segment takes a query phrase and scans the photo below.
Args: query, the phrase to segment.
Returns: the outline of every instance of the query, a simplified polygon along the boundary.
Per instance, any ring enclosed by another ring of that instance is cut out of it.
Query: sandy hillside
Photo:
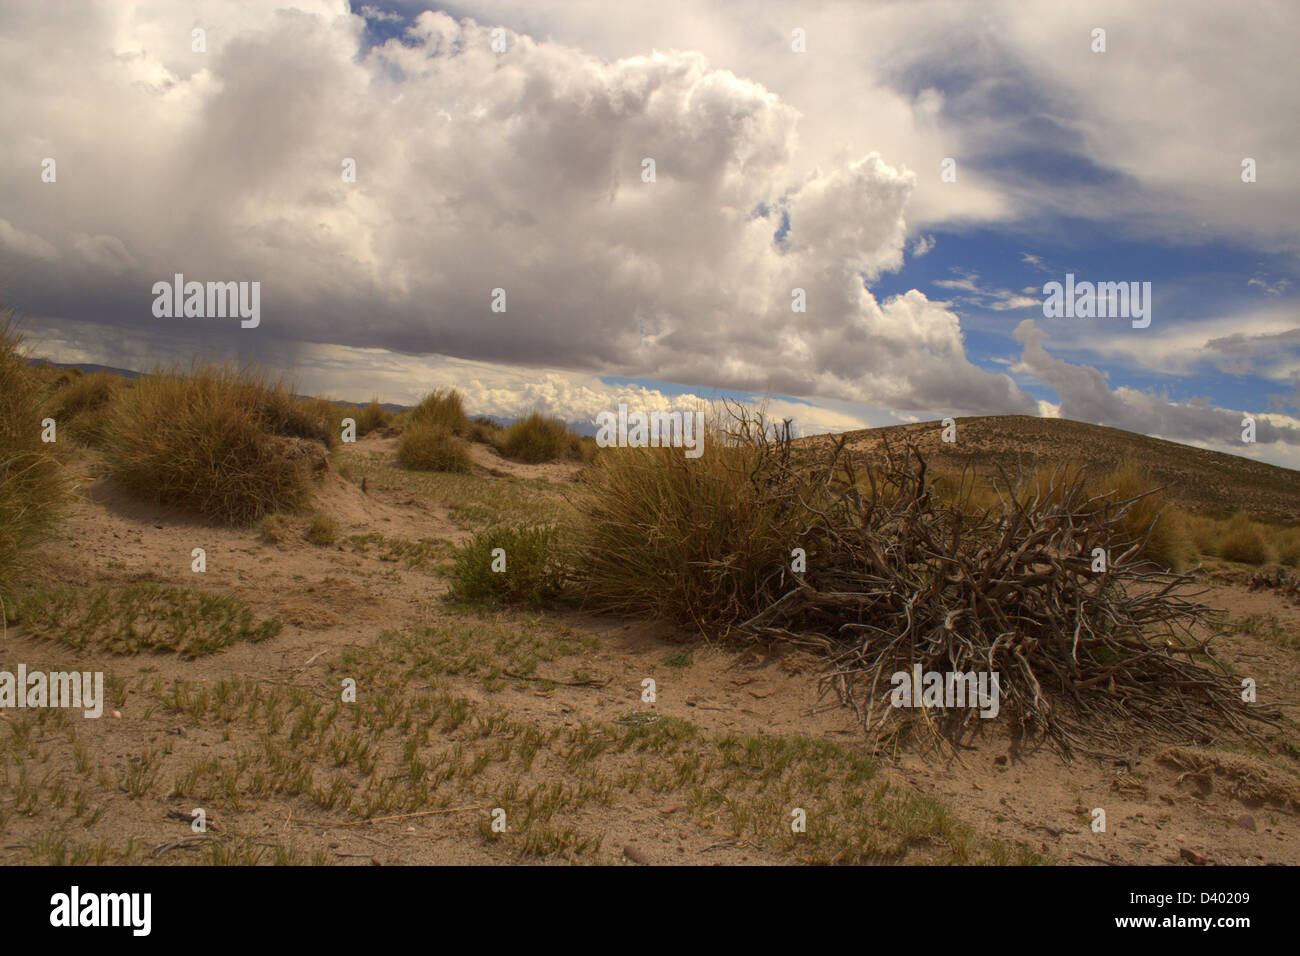
[[[879,451],[886,442],[898,450],[910,442],[923,450],[930,462],[941,467],[970,467],[982,476],[997,476],[1000,469],[1013,476],[1018,466],[1060,462],[1085,463],[1098,474],[1125,464],[1136,464],[1149,474],[1153,484],[1166,488],[1169,497],[1193,511],[1227,515],[1243,509],[1259,520],[1300,523],[1300,472],[1241,457],[1084,422],[1015,415],[956,418],[956,441],[944,443],[941,422],[926,422],[847,433],[846,438],[850,448],[865,452]]]

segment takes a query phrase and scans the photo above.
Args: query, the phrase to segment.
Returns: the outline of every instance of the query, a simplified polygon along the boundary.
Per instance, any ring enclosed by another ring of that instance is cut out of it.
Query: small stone
[[[1236,823],[1243,828],[1253,832],[1257,832],[1257,826],[1253,817],[1248,814],[1243,814],[1236,819]]]
[[[623,848],[623,855],[632,862],[644,865],[649,863],[648,859],[642,851],[635,847],[629,844]]]

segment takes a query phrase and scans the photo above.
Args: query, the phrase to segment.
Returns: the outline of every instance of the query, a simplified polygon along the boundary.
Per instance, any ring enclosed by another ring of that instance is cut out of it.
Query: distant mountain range
[[[130,370],[93,364],[71,363],[58,363],[42,358],[29,358],[27,361],[29,365],[42,365],[64,370],[75,369],[87,374],[101,372],[109,373],[133,379],[142,377],[142,373]]]

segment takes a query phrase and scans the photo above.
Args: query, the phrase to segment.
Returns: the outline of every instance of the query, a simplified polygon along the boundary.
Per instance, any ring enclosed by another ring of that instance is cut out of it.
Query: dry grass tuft
[[[56,444],[46,444],[41,438],[43,418],[39,385],[20,350],[21,338],[11,323],[10,315],[0,315],[0,581],[16,569],[19,555],[50,532],[57,521],[70,493],[70,486],[55,454]]]
[[[588,607],[633,615],[647,614],[702,628],[727,624],[752,607],[763,581],[789,560],[801,514],[785,492],[772,483],[765,448],[751,441],[733,441],[716,421],[706,427],[700,459],[687,459],[680,448],[607,448],[583,476],[584,493],[569,562],[576,568],[576,586]]]
[[[594,457],[594,440],[587,442],[570,431],[564,421],[557,417],[547,417],[535,411],[502,430],[497,440],[498,450],[505,456],[525,463],[538,463],[569,459],[586,461]]]
[[[141,497],[186,508],[213,520],[229,524],[247,524],[277,510],[293,510],[305,505],[311,496],[313,475],[328,468],[326,449],[334,436],[323,400],[307,403],[296,400],[282,382],[269,380],[253,370],[195,365],[186,373],[158,372],[140,380],[113,405],[105,430],[104,451],[111,476],[120,486]]]
[[[1171,502],[1150,477],[1134,466],[1126,465],[1087,483],[1087,489],[1091,497],[1105,499],[1084,513],[1103,513],[1120,502],[1131,501],[1118,525],[1119,537],[1113,546],[1122,548],[1140,542],[1139,556],[1165,569],[1180,570],[1190,565],[1195,560],[1195,548],[1183,511]]]
[[[1184,591],[1192,582],[1149,556],[1153,541],[1177,560],[1178,535],[1157,539],[1164,516],[1140,475],[1115,472],[1091,488],[1077,470],[1021,473],[1000,484],[999,509],[967,511],[962,483],[949,484],[951,501],[936,493],[921,454],[913,447],[880,460],[856,458],[839,439],[810,446],[793,444],[786,428],[734,407],[725,429],[712,425],[702,459],[690,460],[670,449],[622,449],[600,456],[588,474],[589,497],[569,556],[578,590],[589,604],[625,613],[694,621],[704,632],[765,641],[786,641],[823,651],[828,661],[824,687],[851,706],[878,739],[912,723],[891,697],[896,672],[1000,673],[1001,710],[1024,738],[1044,738],[1062,749],[1100,753],[1137,727],[1166,738],[1210,740],[1227,728],[1249,736],[1254,721],[1277,721],[1277,713],[1243,707],[1230,674],[1204,665],[1214,659],[1191,635],[1209,613]],[[920,723],[954,741],[974,731],[969,707],[931,713],[927,703]]]
[[[356,423],[356,429],[358,438],[387,426],[393,416],[383,408],[375,396],[371,402],[353,416]]]
[[[98,447],[103,443],[110,405],[118,393],[133,386],[132,380],[109,372],[92,372],[65,379],[61,377],[55,379],[56,389],[47,400],[48,415],[56,420],[59,432],[89,446]]]
[[[469,474],[472,470],[472,461],[469,454],[468,444],[447,426],[419,421],[407,426],[398,443],[397,461],[405,467],[418,470]]]
[[[1254,565],[1264,564],[1271,560],[1273,553],[1263,528],[1243,513],[1237,513],[1227,524],[1215,543],[1215,551],[1222,559]]]
[[[447,391],[437,390],[430,393],[415,406],[403,413],[403,417],[408,428],[420,425],[429,426],[441,426],[460,438],[469,437],[470,424],[464,410],[462,397],[454,388]]]

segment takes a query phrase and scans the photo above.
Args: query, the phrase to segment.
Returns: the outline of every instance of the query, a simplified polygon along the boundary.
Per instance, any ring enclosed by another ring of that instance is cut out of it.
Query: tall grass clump
[[[985,511],[1000,512],[1001,501],[991,482],[981,477],[972,469],[931,467],[929,474],[932,489],[935,495],[968,513],[976,513]]]
[[[405,413],[408,427],[418,425],[441,426],[459,437],[467,437],[470,432],[470,423],[465,413],[462,396],[454,388],[447,391],[437,390],[430,393],[417,404]]]
[[[787,579],[792,549],[800,545],[798,533],[806,516],[796,492],[778,478],[770,444],[757,432],[768,425],[731,430],[730,411],[718,413],[702,435],[703,455],[688,460],[680,448],[606,448],[580,480],[584,490],[579,519],[565,559],[574,570],[576,590],[588,607],[622,613],[666,618],[702,629],[724,628],[748,616]]]
[[[1164,569],[1181,570],[1195,560],[1197,550],[1187,515],[1169,500],[1157,484],[1134,466],[1122,466],[1093,478],[1081,465],[1074,463],[1052,469],[1039,467],[1031,476],[1032,491],[1046,501],[1059,503],[1067,487],[1076,479],[1083,479],[1089,501],[1082,507],[1080,515],[1097,517],[1123,506],[1132,499],[1117,526],[1118,536],[1109,549],[1117,554],[1134,544],[1146,541],[1137,554]],[[994,482],[978,476],[973,469],[940,468],[930,469],[929,480],[936,496],[970,514],[989,512],[997,516],[1003,512],[1003,499],[996,488],[1005,492],[1005,480]]]
[[[363,436],[386,426],[393,416],[383,408],[375,396],[368,405],[360,409],[355,415],[356,429],[358,437]]]
[[[48,415],[56,421],[59,432],[92,447],[99,447],[104,439],[110,404],[120,390],[131,387],[131,380],[109,372],[93,372],[55,380],[56,389],[47,401]]]
[[[480,531],[470,542],[456,550],[450,575],[452,583],[448,596],[449,600],[467,603],[513,603],[541,607],[556,598],[561,593],[563,577],[556,529],[547,526],[527,527],[502,527]]]
[[[1234,515],[1222,532],[1216,544],[1217,555],[1226,560],[1255,565],[1267,563],[1273,555],[1267,539],[1258,524],[1252,521],[1246,513],[1239,513]]]
[[[1300,567],[1300,532],[1295,529],[1288,529],[1278,534],[1275,540],[1278,561],[1282,564],[1292,567]]]
[[[193,510],[209,519],[229,524],[246,524],[277,510],[294,510],[310,499],[313,474],[328,467],[325,452],[331,437],[329,423],[322,418],[323,409],[303,406],[280,381],[272,381],[252,370],[196,365],[187,372],[157,372],[142,379],[113,406],[106,428],[104,453],[111,477],[125,490],[144,498]]]
[[[469,453],[468,444],[445,425],[417,422],[407,426],[399,441],[397,449],[397,461],[405,467],[420,470],[459,473],[470,473],[472,469],[472,460]]]
[[[71,489],[53,450],[57,446],[45,443],[41,440],[42,421],[40,389],[20,350],[21,337],[11,323],[11,315],[0,313],[0,583],[16,569],[19,556],[49,532],[57,521]]]
[[[504,429],[492,420],[484,416],[478,416],[470,421],[468,439],[472,442],[496,446]]]
[[[1145,474],[1129,464],[1088,482],[1088,490],[1093,496],[1104,499],[1105,504],[1098,503],[1092,506],[1098,510],[1145,495],[1130,505],[1119,526],[1121,540],[1114,545],[1125,547],[1146,540],[1138,554],[1165,569],[1181,570],[1195,560],[1196,548],[1184,513],[1167,498]]]
[[[326,398],[299,398],[289,395],[288,405],[280,406],[277,395],[276,407],[281,417],[276,426],[276,433],[317,442],[331,449],[340,444],[342,432],[342,421],[346,414],[345,409],[337,403]]]
[[[502,430],[497,439],[498,450],[507,457],[526,463],[541,463],[563,459],[588,460],[593,459],[594,440],[590,442],[591,448],[580,437],[570,431],[564,421],[557,417],[547,417],[535,411]]]
[[[1187,516],[1186,523],[1193,545],[1198,553],[1203,556],[1218,556],[1218,543],[1224,523],[1218,519],[1204,515],[1192,514]]]
[[[328,546],[337,543],[340,536],[337,523],[332,517],[318,511],[312,517],[307,527],[306,536],[308,541],[321,546]]]

